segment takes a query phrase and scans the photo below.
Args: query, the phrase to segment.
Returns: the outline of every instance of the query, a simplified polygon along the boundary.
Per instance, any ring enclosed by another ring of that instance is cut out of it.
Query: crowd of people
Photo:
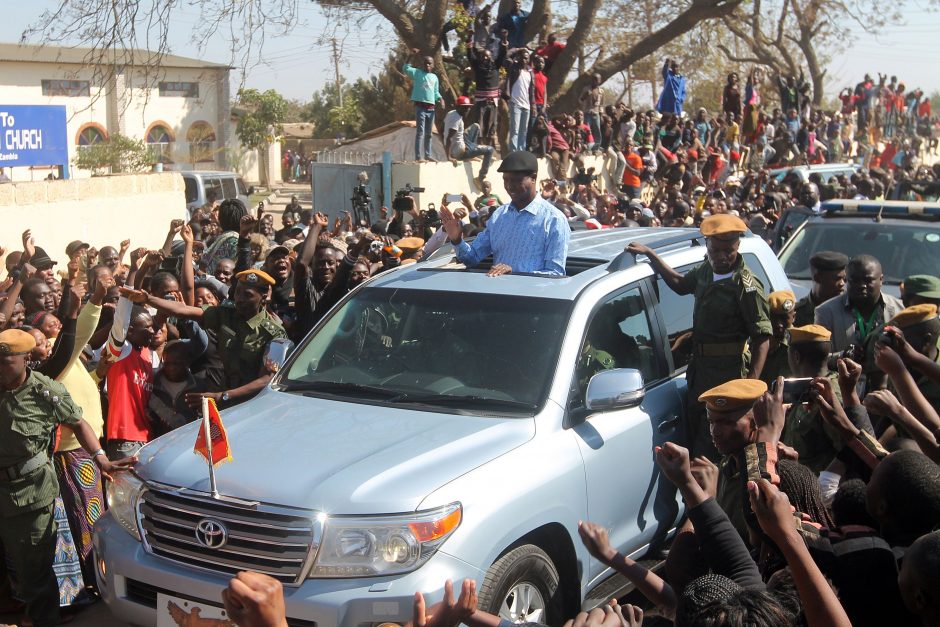
[[[524,36],[528,15],[517,0],[506,15],[491,18],[492,6],[463,5],[474,19],[465,39],[474,87],[445,118],[447,157],[482,160],[476,194],[444,195],[438,210],[419,211],[412,194],[400,194],[374,223],[325,216],[292,198],[277,223],[262,203],[254,212],[237,199],[214,202],[169,225],[162,249],[132,248],[131,242],[71,242],[64,252],[67,266],[60,269],[31,231],[22,233],[22,250],[4,251],[7,273],[0,285],[0,613],[23,606],[34,626],[58,625],[59,607],[95,599],[92,524],[106,510],[102,480],[135,464],[137,452],[148,442],[198,418],[202,397],[212,397],[223,409],[250,399],[267,385],[279,367],[270,348],[300,341],[343,296],[372,276],[424,260],[444,246],[469,268],[493,258],[487,273],[564,275],[571,230],[667,226],[701,229],[707,255],[701,265],[681,275],[650,249],[632,242],[626,250],[646,258],[671,290],[697,300],[688,347],[688,438],[653,451],[662,473],[682,494],[688,514],[660,571],[651,572],[611,547],[605,529],[585,520],[580,536],[591,555],[630,579],[646,599],[646,611],[616,601],[573,619],[572,624],[768,625],[937,625],[940,611],[940,277],[907,276],[899,300],[882,291],[883,272],[878,259],[817,250],[811,260],[813,291],[800,300],[789,290],[766,293],[737,250],[746,229],[777,245],[775,228],[783,212],[797,206],[814,213],[826,199],[935,199],[940,187],[940,165],[925,165],[933,119],[924,95],[884,76],[843,92],[841,112],[815,109],[803,77],[776,78],[780,107],[768,113],[759,93],[769,83],[758,69],[749,72],[743,91],[731,72],[718,113],[682,111],[687,85],[676,61],[666,60],[658,108],[642,112],[604,101],[601,76],[593,77],[572,114],[549,110],[544,73],[565,47],[553,33],[533,51]],[[280,583],[255,573],[241,573],[221,599],[241,627],[285,624]],[[414,625],[497,627],[500,620],[476,607],[475,583],[467,581],[432,609],[416,594]],[[416,107],[416,158],[432,159],[430,136],[440,92],[432,58],[407,65]],[[770,167],[851,159],[862,162],[853,174],[775,177]],[[498,150],[499,98],[508,97],[508,152],[498,166],[509,199],[501,200],[486,177]],[[603,155],[611,188],[581,157]],[[287,178],[302,178],[303,155],[289,155]],[[538,178],[540,158],[549,159],[550,177]]]
[[[13,581],[34,625],[55,625],[62,606],[94,594],[92,524],[104,510],[102,478],[133,465],[143,444],[197,418],[201,398],[210,396],[223,408],[249,399],[266,385],[279,366],[267,354],[273,344],[299,340],[350,290],[376,274],[421,261],[445,245],[469,268],[492,256],[489,276],[517,273],[564,274],[571,229],[584,221],[601,228],[667,223],[698,227],[706,240],[707,259],[696,269],[680,275],[648,248],[631,243],[626,250],[645,256],[673,291],[696,296],[689,365],[688,439],[655,450],[657,462],[685,499],[688,515],[659,574],[652,574],[608,545],[604,528],[585,522],[580,531],[590,553],[632,580],[656,612],[680,625],[935,624],[940,614],[938,551],[940,535],[940,321],[940,278],[928,276],[907,277],[900,301],[881,291],[882,271],[877,259],[819,250],[812,260],[813,290],[801,301],[785,290],[767,294],[737,253],[748,203],[762,208],[750,225],[766,231],[777,211],[800,202],[811,210],[819,204],[819,183],[777,184],[759,170],[708,193],[683,193],[683,177],[659,191],[651,207],[626,193],[604,194],[588,179],[569,190],[553,179],[538,182],[536,154],[516,150],[498,166],[509,200],[503,203],[486,182],[479,196],[443,197],[439,212],[419,211],[412,196],[400,196],[375,224],[355,224],[349,215],[333,221],[292,199],[277,227],[262,203],[254,213],[236,199],[195,210],[191,221],[173,220],[160,250],[132,249],[130,240],[98,249],[78,239],[66,247],[67,267],[61,270],[28,230],[22,234],[22,250],[8,252],[0,316],[0,399],[7,422],[0,440],[0,535],[10,568],[1,582]],[[902,185],[907,170],[868,170],[820,189],[879,197]],[[496,618],[475,608],[472,582],[464,582],[460,600],[415,622],[496,626]],[[234,617],[260,598],[276,605],[278,584],[255,573],[238,577],[225,597]],[[575,619],[579,623],[640,624],[640,610],[614,604]],[[796,394],[783,379],[803,385]]]
[[[432,127],[442,96],[433,58],[416,56],[415,65],[405,64],[404,74],[411,79],[416,121],[415,160],[466,160],[486,154],[491,158],[504,146],[508,151],[528,150],[549,160],[554,179],[571,181],[583,168],[584,155],[603,156],[612,181],[632,188],[640,180],[662,179],[679,169],[702,175],[705,186],[714,186],[737,172],[768,167],[853,161],[870,168],[914,170],[927,154],[936,154],[940,123],[922,89],[909,89],[894,76],[879,75],[876,83],[868,74],[854,87],[842,89],[837,110],[826,110],[815,104],[810,83],[802,76],[769,75],[761,66],[749,69],[743,82],[738,71],[729,72],[719,103],[686,112],[687,82],[676,59],[666,59],[662,68],[662,89],[654,109],[634,110],[620,102],[607,102],[601,74],[590,75],[579,96],[576,110],[559,110],[549,104],[556,94],[548,93],[547,72],[566,46],[554,31],[536,43],[526,37],[529,15],[516,0],[504,15],[493,16],[494,4],[479,6],[475,0],[460,0],[456,9],[465,19],[447,22],[441,44],[449,51],[448,32],[456,30],[461,44],[449,59],[465,75],[455,107],[447,113],[441,129],[446,154],[435,157],[431,149]],[[644,158],[644,168],[629,157],[633,152]],[[477,179],[485,179],[486,165]]]

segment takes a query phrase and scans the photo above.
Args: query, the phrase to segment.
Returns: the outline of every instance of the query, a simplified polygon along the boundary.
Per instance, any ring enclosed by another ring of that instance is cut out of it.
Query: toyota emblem
[[[201,545],[211,549],[218,549],[222,547],[226,544],[228,537],[228,532],[223,523],[215,519],[209,518],[203,518],[197,524],[195,530],[195,536],[197,540]]]

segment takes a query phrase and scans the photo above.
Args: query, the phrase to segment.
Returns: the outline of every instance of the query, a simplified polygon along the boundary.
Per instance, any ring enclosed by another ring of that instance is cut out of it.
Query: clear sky
[[[856,84],[867,71],[875,78],[878,72],[897,75],[911,89],[919,86],[928,94],[940,90],[940,69],[936,64],[940,46],[940,13],[926,11],[927,0],[907,0],[904,7],[905,24],[874,36],[857,29],[858,35],[849,48],[832,60],[828,67],[827,96],[834,96],[842,87]],[[308,0],[300,0],[300,21],[289,36],[268,36],[261,57],[261,63],[250,69],[245,82],[246,86],[262,89],[275,88],[288,98],[306,100],[333,77],[330,25],[314,3]],[[340,70],[347,79],[353,80],[376,72],[383,62],[394,39],[379,17],[350,33],[336,32],[341,49]],[[191,31],[200,16],[194,8],[186,7],[175,11],[174,26],[170,43],[174,54],[196,57],[224,63],[230,60],[228,45],[224,40],[212,41],[206,50],[200,52],[192,42]],[[53,0],[34,0],[26,3],[4,2],[4,18],[0,26],[0,42],[18,42],[25,26],[35,22],[43,10],[58,4]],[[233,81],[241,80],[239,72],[233,72]]]

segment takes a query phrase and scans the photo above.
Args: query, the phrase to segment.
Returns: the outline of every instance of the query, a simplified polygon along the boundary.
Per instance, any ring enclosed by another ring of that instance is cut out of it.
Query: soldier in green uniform
[[[586,391],[588,383],[593,375],[601,371],[616,368],[616,363],[612,356],[608,353],[593,346],[590,340],[587,340],[583,347],[578,361],[576,370],[579,387],[582,392]]]
[[[769,315],[773,334],[767,358],[760,379],[769,385],[779,376],[788,377],[790,372],[788,349],[788,331],[793,325],[795,317],[795,296],[792,291],[786,290],[772,292],[768,297]]]
[[[779,441],[796,450],[799,455],[799,462],[808,467],[816,474],[826,469],[843,447],[843,440],[839,432],[823,419],[814,396],[810,395],[801,402],[794,402],[787,411],[786,420]],[[806,325],[790,329],[789,352],[790,368],[794,378],[816,378],[829,377],[837,401],[842,402],[838,373],[830,371],[828,364],[831,347],[831,331],[819,325]]]
[[[912,275],[905,278],[901,285],[901,300],[905,307],[926,303],[940,306],[940,278],[930,275]]]
[[[795,304],[796,317],[792,324],[796,326],[803,326],[813,324],[815,320],[815,310],[817,306],[830,299],[841,294],[844,289],[846,281],[846,267],[849,260],[846,255],[832,251],[822,251],[810,257],[810,268],[813,282],[811,292]]]
[[[707,260],[683,276],[664,262],[653,250],[641,244],[631,243],[625,248],[629,252],[646,255],[655,270],[672,290],[680,295],[695,294],[692,334],[693,355],[687,371],[689,390],[689,438],[693,456],[704,455],[716,460],[718,456],[708,432],[704,407],[694,402],[704,391],[733,379],[744,378],[759,379],[765,363],[772,334],[767,301],[763,287],[744,262],[738,251],[740,238],[747,228],[739,218],[726,214],[707,217],[702,223],[701,232],[706,238]],[[748,341],[750,345],[750,359],[748,363]]]
[[[26,602],[26,612],[35,627],[45,627],[59,624],[59,600],[57,579],[53,571],[56,530],[53,514],[55,497],[60,493],[52,458],[57,428],[62,425],[72,430],[82,447],[91,454],[106,478],[113,472],[128,468],[136,462],[136,457],[114,462],[109,461],[91,427],[81,416],[81,409],[75,404],[62,384],[29,369],[26,360],[35,343],[33,335],[18,329],[0,332],[0,538],[6,554],[16,570],[20,597]],[[5,576],[5,567],[0,563],[0,576]]]
[[[769,388],[763,381],[752,379],[735,379],[705,391],[697,398],[706,408],[710,435],[716,450],[720,453],[718,486],[716,499],[742,538],[747,539],[747,526],[744,514],[746,463],[744,452],[748,445],[755,441],[757,432],[754,417],[754,404]],[[769,453],[775,456],[776,451]]]
[[[923,303],[905,308],[889,321],[888,325],[898,330],[911,350],[917,353],[940,365],[940,318],[938,318],[938,308],[936,304]],[[897,351],[917,384],[919,390],[935,410],[940,411],[940,385],[911,366],[913,356],[902,346],[897,346]],[[871,345],[869,362],[874,366],[874,347]],[[883,334],[879,332],[875,338],[881,338]]]
[[[248,400],[267,385],[273,374],[264,364],[264,353],[271,340],[286,337],[286,332],[278,320],[264,308],[275,280],[262,270],[249,269],[234,275],[238,281],[234,291],[234,300],[204,309],[154,297],[141,290],[120,289],[133,302],[147,304],[174,316],[196,320],[207,330],[213,330],[216,334],[219,355],[223,364],[225,389],[221,391],[187,394],[187,402],[195,406],[206,396],[223,403]]]

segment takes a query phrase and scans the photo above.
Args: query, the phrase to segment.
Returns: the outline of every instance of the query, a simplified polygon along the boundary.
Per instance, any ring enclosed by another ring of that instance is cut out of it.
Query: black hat
[[[76,240],[69,243],[66,248],[66,255],[70,258],[74,256],[77,252],[83,248],[90,248],[90,245],[88,243]]]
[[[506,156],[498,168],[497,172],[538,172],[538,163],[535,155],[527,151],[515,151]]]
[[[29,262],[32,265],[38,270],[42,270],[57,264],[58,263],[50,258],[43,248],[37,246],[35,248],[35,252]]]
[[[833,251],[822,251],[810,257],[810,264],[812,268],[821,271],[836,271],[844,269],[848,265],[849,258],[845,255],[841,253]]]

